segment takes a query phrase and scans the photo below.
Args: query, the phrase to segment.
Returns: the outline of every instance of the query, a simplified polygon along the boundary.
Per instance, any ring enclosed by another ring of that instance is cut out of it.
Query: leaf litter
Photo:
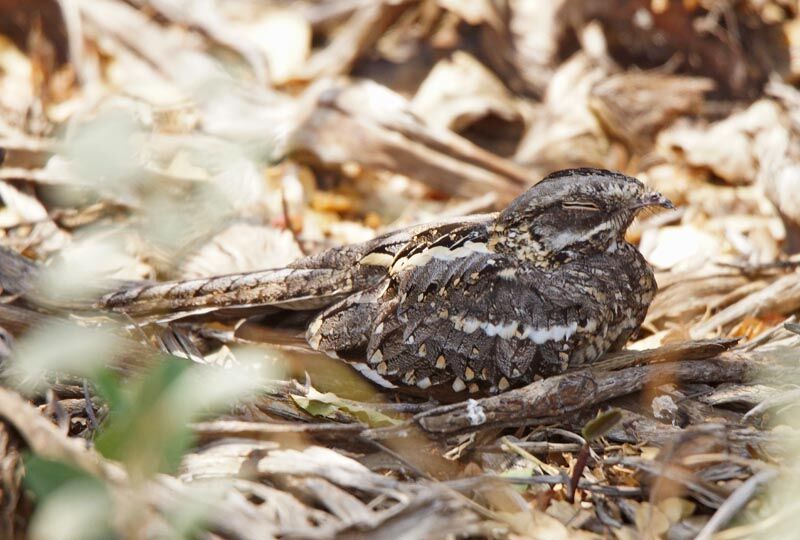
[[[800,267],[800,13],[795,3],[778,0],[730,2],[645,0],[522,2],[401,1],[204,2],[95,0],[63,1],[6,2],[0,27],[0,233],[4,246],[46,265],[48,281],[35,282],[27,265],[3,276],[0,343],[6,377],[0,389],[0,538],[268,538],[790,538],[796,527],[797,433]],[[20,300],[20,294],[91,296],[102,284],[205,276],[282,266],[300,256],[432,219],[496,210],[547,172],[573,166],[608,167],[635,175],[679,204],[680,212],[643,216],[628,233],[657,271],[660,290],[636,341],[594,365],[495,396],[446,405],[382,394],[341,362],[314,353],[291,331],[234,317],[137,324],[75,309],[45,313]]]

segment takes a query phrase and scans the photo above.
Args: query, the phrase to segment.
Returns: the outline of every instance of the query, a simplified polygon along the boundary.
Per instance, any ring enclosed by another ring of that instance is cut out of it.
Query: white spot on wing
[[[475,426],[480,425],[486,422],[487,418],[485,413],[483,409],[476,400],[472,399],[467,399],[467,417],[470,423],[470,425]]]
[[[512,280],[516,278],[516,268],[511,267],[502,270],[498,272],[497,276],[503,279]]]
[[[360,264],[370,266],[374,266],[389,267],[392,263],[394,259],[392,255],[384,253],[379,253],[376,252],[368,254],[359,261]]]
[[[450,318],[457,330],[470,334],[480,329],[488,336],[493,337],[497,336],[506,339],[513,338],[520,326],[517,321],[493,323],[486,321],[481,321],[472,317],[454,316]],[[538,344],[542,344],[546,342],[567,340],[575,334],[578,328],[577,322],[573,322],[567,325],[555,325],[548,327],[535,327],[526,325],[522,327],[521,339],[528,339]]]
[[[481,322],[476,319],[472,318],[465,318],[463,321],[463,332],[470,334],[474,332],[481,326]]]
[[[577,322],[575,321],[567,325],[555,325],[548,327],[543,327],[539,328],[526,326],[522,335],[522,339],[528,339],[538,344],[542,344],[551,341],[560,341],[568,339],[577,331]]]
[[[313,335],[317,333],[322,325],[323,321],[322,317],[318,317],[309,325],[308,329],[308,333]]]
[[[518,327],[518,323],[514,321],[507,323],[503,323],[493,324],[489,322],[485,322],[480,325],[486,335],[491,337],[498,336],[504,339],[509,339],[513,337]]]
[[[321,342],[322,336],[319,331],[323,323],[323,317],[318,317],[307,327],[307,341],[313,349],[318,350]]]
[[[363,376],[373,382],[385,388],[397,388],[397,386],[387,380],[375,371],[363,363],[354,362],[350,364]]]
[[[400,259],[396,261],[389,271],[392,273],[396,273],[408,267],[418,267],[426,264],[433,259],[448,261],[469,256],[475,253],[491,253],[486,244],[477,242],[467,242],[455,249],[451,249],[445,246],[436,246],[415,254],[409,257]]]

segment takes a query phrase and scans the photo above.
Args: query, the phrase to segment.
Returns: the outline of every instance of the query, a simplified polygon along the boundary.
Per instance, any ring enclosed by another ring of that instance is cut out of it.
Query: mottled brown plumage
[[[518,198],[502,213],[421,226],[385,235],[366,243],[338,248],[298,261],[291,268],[207,279],[130,288],[104,297],[97,306],[139,316],[187,314],[214,309],[286,309],[309,312],[312,317],[307,324],[306,337],[312,347],[344,358],[372,380],[385,386],[413,386],[425,390],[442,384],[457,392],[497,392],[595,360],[607,351],[621,348],[641,323],[657,289],[652,272],[636,248],[624,240],[624,233],[640,209],[651,206],[673,207],[662,195],[647,190],[637,179],[598,169],[574,169],[551,174]]]

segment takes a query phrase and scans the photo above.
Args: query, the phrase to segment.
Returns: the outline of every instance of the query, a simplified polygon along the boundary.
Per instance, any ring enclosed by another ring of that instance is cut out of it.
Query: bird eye
[[[594,202],[588,201],[573,200],[571,201],[564,201],[561,206],[565,209],[577,210],[590,211],[599,211],[600,209]]]

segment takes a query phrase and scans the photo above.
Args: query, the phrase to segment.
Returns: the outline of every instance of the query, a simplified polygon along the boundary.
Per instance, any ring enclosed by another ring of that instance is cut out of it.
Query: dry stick
[[[576,443],[555,443],[544,441],[516,441],[516,446],[532,454],[564,453],[569,452],[576,452],[580,451],[583,445]],[[477,447],[476,450],[486,453],[506,453],[497,443],[490,445]]]
[[[718,540],[733,540],[759,538],[772,538],[764,534],[777,527],[785,524],[796,517],[798,511],[800,511],[800,501],[786,501],[788,502],[775,512],[766,516],[755,522],[727,529],[715,535]]]
[[[58,1],[66,29],[70,61],[70,65],[74,71],[79,82],[83,85],[92,82],[90,75],[92,70],[87,70],[84,60],[84,38],[82,28],[82,23],[79,9],[73,0],[60,0]]]
[[[447,481],[443,483],[455,490],[462,491],[471,490],[484,485],[488,481],[497,481],[505,484],[522,485],[533,485],[537,484],[552,485],[566,485],[569,481],[567,474],[523,476],[504,476],[485,474],[478,476]],[[620,498],[637,498],[642,496],[643,490],[638,487],[609,485],[591,482],[582,478],[578,484],[579,489],[593,493]]]
[[[574,497],[584,470],[588,463],[588,460],[590,456],[590,447],[588,441],[581,449],[578,454],[571,476],[567,485],[567,501],[570,503],[574,503]]]
[[[665,479],[683,485],[692,496],[700,503],[711,508],[719,508],[725,501],[724,497],[717,486],[707,481],[681,466],[665,462],[633,457],[617,457],[604,460],[604,464],[618,464],[639,470],[659,479]]]
[[[127,472],[119,465],[105,459],[92,449],[86,448],[86,441],[68,437],[59,431],[58,427],[41,415],[38,409],[17,393],[9,389],[0,387],[0,418],[14,427],[34,453],[48,459],[61,461],[117,485],[123,484],[127,479]]]
[[[99,424],[95,415],[93,407],[92,397],[89,390],[88,381],[85,377],[83,380],[83,390],[85,402],[85,410],[90,423],[90,427],[93,432],[97,431],[99,427]]]
[[[800,399],[800,389],[794,389],[782,393],[778,395],[770,396],[766,398],[760,403],[749,410],[742,418],[743,421],[748,419],[756,415],[761,414],[770,409],[788,404],[795,403]]]
[[[690,335],[694,338],[701,338],[714,331],[718,328],[737,320],[747,315],[757,315],[769,311],[776,311],[782,313],[789,313],[800,307],[800,273],[796,272],[782,277],[758,292],[744,298],[716,314],[706,321],[694,326],[690,331]]]
[[[738,342],[740,338],[718,338],[714,339],[680,342],[667,344],[657,348],[644,350],[627,350],[608,354],[599,361],[590,365],[594,371],[605,371],[616,370],[637,365],[686,360],[698,360],[710,358],[734,347]]]
[[[662,381],[680,382],[684,381],[712,383],[743,381],[755,373],[755,367],[738,355],[727,353],[716,358],[686,362],[672,362],[655,365],[637,366],[613,372],[597,372],[587,369],[539,380],[525,387],[487,398],[437,407],[429,411],[415,415],[411,421],[429,435],[446,436],[474,431],[491,427],[495,428],[539,424],[552,422],[569,414],[605,401],[635,392]],[[365,435],[376,438],[404,436],[408,430],[408,426],[401,426],[366,430]]]
[[[415,416],[414,421],[425,431],[432,434],[447,435],[481,429],[489,425],[493,427],[525,425],[548,422],[576,411],[608,400],[635,392],[661,381],[732,382],[744,379],[751,369],[745,362],[717,359],[692,362],[679,362],[633,367],[615,372],[594,372],[588,369],[535,382],[523,388],[481,400],[470,410],[469,405],[462,404],[440,407],[429,412]],[[486,419],[484,423],[475,422],[477,409],[481,409]]]
[[[765,469],[752,476],[734,491],[732,495],[720,506],[696,537],[695,540],[710,540],[714,534],[722,527],[728,523],[749,501],[753,497],[760,486],[769,482],[777,476],[778,471],[774,469]]]
[[[718,262],[718,266],[737,269],[746,275],[751,276],[775,270],[793,270],[800,266],[800,260],[784,260],[758,264],[738,264],[734,263]]]
[[[751,351],[768,342],[779,332],[783,330],[791,331],[791,326],[796,320],[796,315],[792,315],[786,319],[782,325],[777,325],[769,328],[753,338],[749,341],[742,344],[736,347],[745,351]]]
[[[276,435],[291,433],[336,434],[342,434],[349,437],[357,434],[365,428],[359,424],[345,424],[323,423],[306,424],[288,423],[274,424],[262,422],[253,422],[234,420],[218,420],[214,421],[194,423],[189,425],[195,435],[204,440],[210,440],[231,437],[237,437],[259,439],[270,438]]]

